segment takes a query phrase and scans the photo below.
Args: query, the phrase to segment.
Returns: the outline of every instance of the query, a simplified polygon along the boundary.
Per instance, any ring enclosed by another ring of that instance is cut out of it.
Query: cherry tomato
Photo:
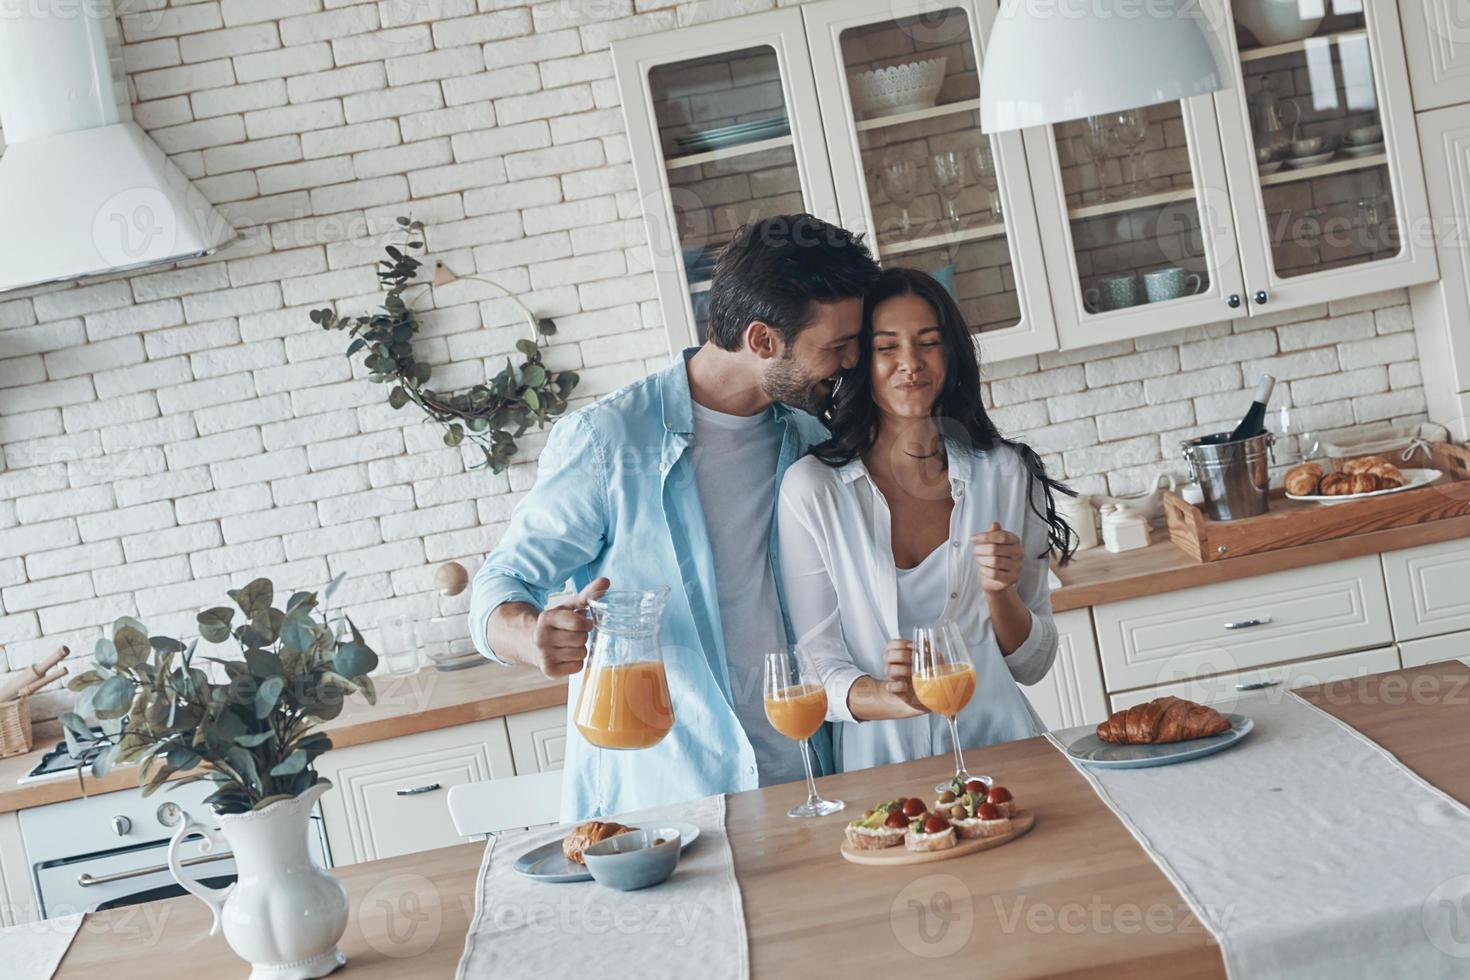
[[[999,819],[1001,815],[997,807],[989,803],[983,803],[976,809],[976,816],[981,819],[990,820]]]
[[[902,809],[902,813],[909,818],[914,818],[926,812],[927,808],[923,801],[916,798],[910,798],[904,801]]]
[[[885,819],[884,826],[892,828],[907,828],[909,821],[900,811],[890,811]]]
[[[1003,803],[1012,801],[1012,795],[1004,786],[995,786],[990,789],[986,795],[986,801],[993,804]]]
[[[973,779],[966,783],[965,788],[966,792],[971,793],[983,794],[986,793],[987,788],[985,783],[978,779]]]
[[[932,814],[923,822],[923,828],[925,833],[933,834],[942,832],[950,826],[948,821],[943,817],[936,814]]]

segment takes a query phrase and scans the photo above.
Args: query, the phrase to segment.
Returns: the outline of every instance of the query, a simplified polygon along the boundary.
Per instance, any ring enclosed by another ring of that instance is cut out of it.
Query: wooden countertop
[[[378,695],[376,706],[356,698],[348,700],[341,715],[323,727],[338,748],[566,704],[567,681],[548,679],[538,671],[524,667],[504,667],[488,664],[449,673],[428,669],[407,677],[374,676]],[[37,733],[35,752],[0,760],[0,814],[83,796],[75,775],[19,785],[15,781],[40,761],[41,755],[61,737],[55,733],[43,738]],[[86,776],[87,794],[136,788],[136,769],[123,766],[101,780]]]
[[[821,821],[792,821],[784,813],[801,792],[794,784],[734,795],[729,799],[728,826],[745,909],[754,977],[872,973],[890,968],[932,974],[936,965],[983,962],[986,977],[1224,977],[1218,950],[1170,883],[1060,753],[1040,738],[972,751],[966,761],[1012,785],[1039,815],[1035,831],[1014,843],[971,858],[911,870],[858,868],[837,854],[843,825],[853,810],[900,793],[926,796],[947,765],[938,758],[820,779],[823,794],[848,800],[849,810]],[[339,869],[352,903],[352,919],[342,944],[354,978],[452,977],[463,947],[483,845],[470,844]],[[1452,662],[1368,677],[1300,692],[1396,754],[1408,767],[1461,801],[1470,802],[1470,667]],[[170,956],[186,955],[194,974],[240,976],[243,968],[220,937],[206,937],[211,916],[198,899],[182,897],[153,905],[144,930],[135,909],[91,915],[56,974],[64,980],[145,980]],[[900,942],[910,898],[924,901],[935,882],[967,889],[972,898],[952,907],[970,923],[970,936],[952,958],[926,960]]]
[[[1203,563],[1195,561],[1169,541],[1166,528],[1152,530],[1150,547],[1114,555],[1100,547],[1081,552],[1065,567],[1052,566],[1064,587],[1051,592],[1054,613],[1115,601],[1411,547],[1470,537],[1470,515],[1377,531],[1287,549]]]

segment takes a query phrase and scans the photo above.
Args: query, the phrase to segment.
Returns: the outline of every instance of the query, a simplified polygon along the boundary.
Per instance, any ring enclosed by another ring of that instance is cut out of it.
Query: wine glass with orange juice
[[[788,811],[789,817],[820,817],[843,810],[845,801],[823,799],[817,794],[809,753],[809,740],[825,720],[828,706],[826,692],[807,653],[798,647],[791,648],[766,654],[763,691],[766,716],[772,726],[783,735],[799,742],[806,775],[808,795],[806,801]]]
[[[948,722],[955,756],[955,781],[960,784],[968,781],[958,729],[957,717],[974,695],[976,688],[976,671],[968,649],[952,626],[948,623],[933,627],[921,627],[914,630],[912,683],[916,697],[930,711],[945,716]]]
[[[639,750],[655,746],[670,732],[675,719],[659,638],[660,617],[670,589],[664,587],[657,591],[609,590],[587,603],[594,627],[573,718],[574,725],[588,742],[598,748],[598,816],[606,816],[602,750]]]

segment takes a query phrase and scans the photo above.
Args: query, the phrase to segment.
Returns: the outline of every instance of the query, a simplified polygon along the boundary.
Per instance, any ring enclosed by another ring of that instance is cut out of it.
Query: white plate
[[[1436,469],[1419,469],[1410,468],[1401,470],[1405,480],[1401,487],[1363,493],[1340,495],[1301,495],[1285,494],[1289,499],[1310,502],[1318,502],[1329,505],[1400,492],[1425,486],[1440,478],[1444,474]]]
[[[1301,157],[1285,159],[1286,167],[1298,169],[1316,166],[1327,163],[1335,156],[1335,151],[1328,151],[1320,153]]]
[[[1380,141],[1376,143],[1361,145],[1345,144],[1340,148],[1342,153],[1346,156],[1354,158],[1365,157],[1384,152],[1384,143]]]
[[[562,839],[559,838],[525,853],[518,858],[513,867],[517,873],[530,878],[550,883],[566,883],[594,880],[586,868],[567,859],[562,851]],[[679,831],[682,852],[700,837],[700,828],[696,824],[679,821],[658,821],[659,826],[671,827]]]

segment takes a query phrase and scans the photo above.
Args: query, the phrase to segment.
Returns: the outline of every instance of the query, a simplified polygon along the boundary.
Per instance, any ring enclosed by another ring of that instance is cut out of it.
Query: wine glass
[[[1130,193],[1136,197],[1140,191],[1141,148],[1148,136],[1148,125],[1146,109],[1136,108],[1112,114],[1112,129],[1115,139],[1124,150],[1129,161],[1130,175]]]
[[[905,237],[909,233],[911,225],[909,206],[918,194],[919,186],[919,169],[913,162],[905,160],[897,160],[884,165],[879,171],[879,182],[888,199],[901,208],[900,223],[901,232]]]
[[[1086,127],[1079,139],[1081,150],[1095,171],[1098,187],[1100,202],[1107,202],[1110,198],[1106,175],[1107,163],[1109,159],[1109,143],[1112,136],[1104,118],[1092,115],[1085,120]]]
[[[961,218],[957,206],[965,181],[963,157],[955,151],[944,151],[933,156],[930,161],[930,167],[933,183],[945,206],[946,213],[954,229],[958,231],[961,224]]]
[[[937,626],[916,628],[913,633],[913,660],[912,683],[917,700],[932,712],[945,716],[948,722],[955,756],[955,782],[962,784],[970,779],[965,766],[957,722],[957,717],[974,695],[976,687],[976,671],[968,648],[953,625],[945,622]]]
[[[817,794],[809,753],[809,738],[818,730],[825,719],[828,705],[826,692],[806,651],[798,647],[790,647],[766,654],[764,672],[764,703],[767,719],[778,732],[799,742],[806,774],[807,796],[806,801],[787,811],[790,817],[820,817],[842,810],[846,802],[839,800],[824,800]]]
[[[970,150],[970,160],[975,170],[978,183],[988,191],[992,216],[999,219],[1002,215],[1002,205],[998,190],[998,178],[994,156],[988,141],[981,143]]]

